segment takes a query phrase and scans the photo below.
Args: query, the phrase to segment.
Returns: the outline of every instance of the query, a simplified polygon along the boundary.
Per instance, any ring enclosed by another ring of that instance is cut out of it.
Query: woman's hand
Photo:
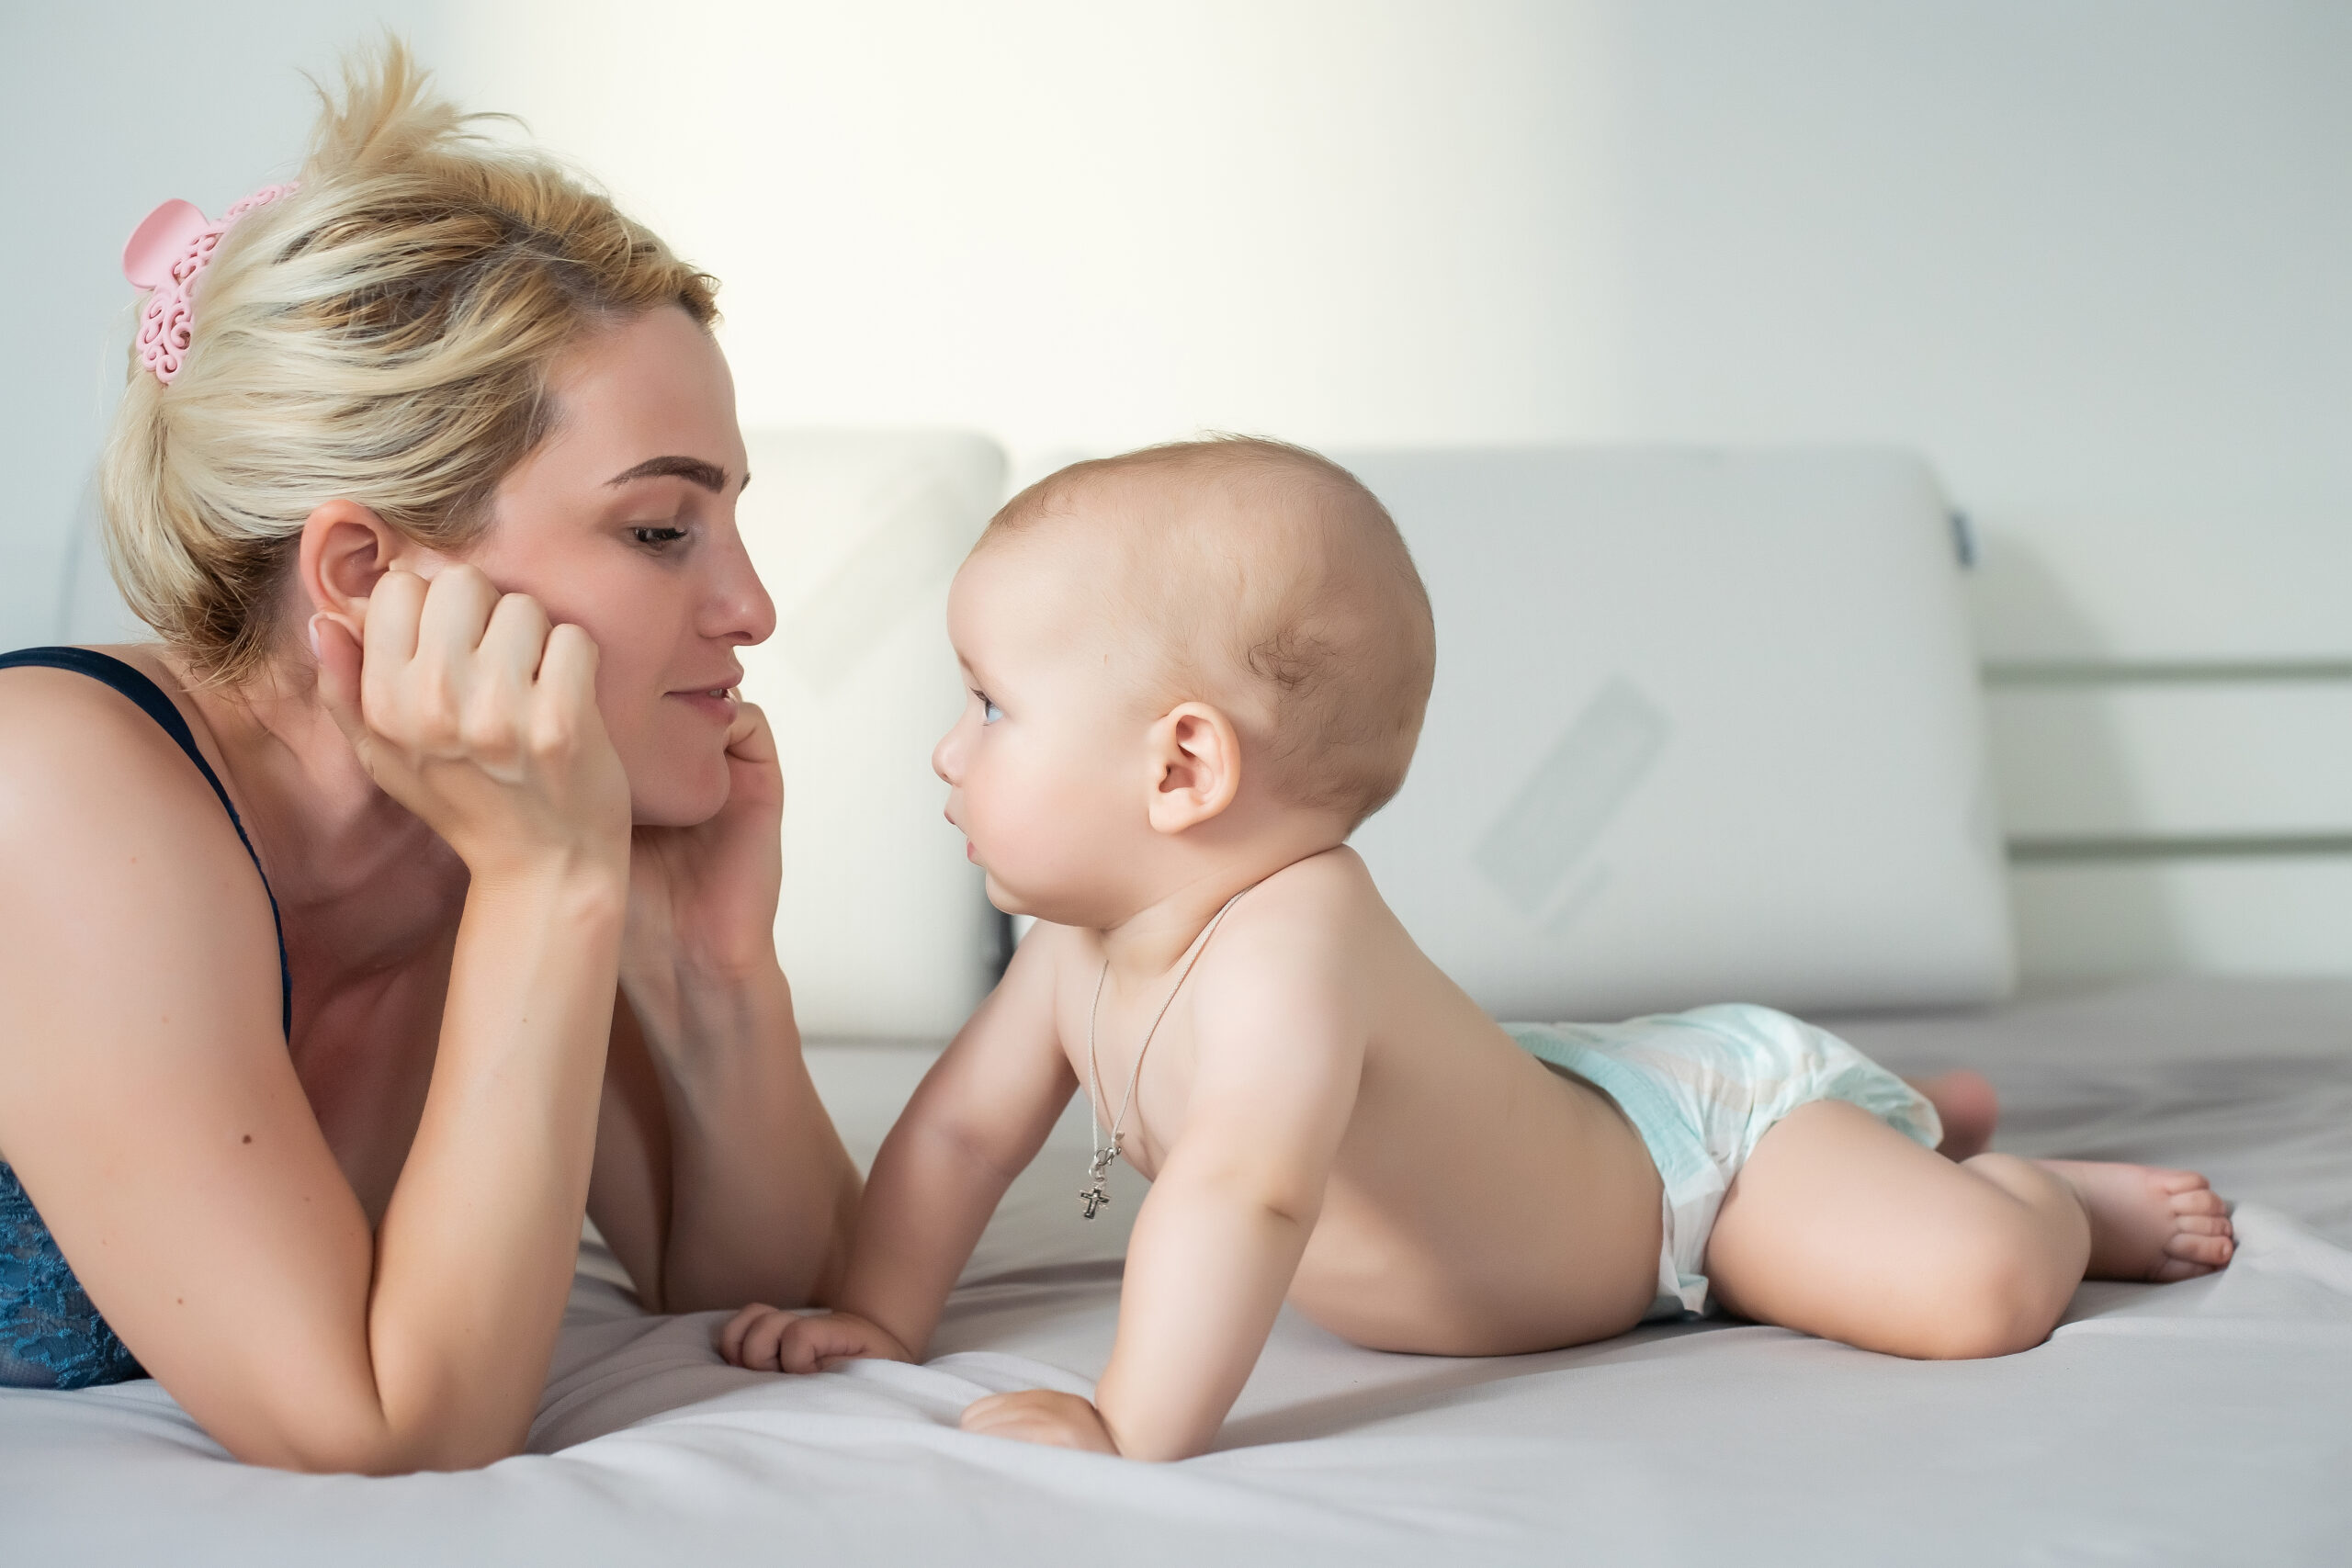
[[[804,1315],[757,1303],[742,1308],[719,1332],[717,1348],[729,1363],[748,1369],[805,1374],[824,1371],[842,1360],[860,1359],[880,1359],[911,1362],[916,1358],[898,1338],[867,1319],[844,1312]]]
[[[775,965],[774,930],[781,881],[781,821],[785,788],[774,736],[760,708],[740,701],[725,741],[730,788],[726,805],[707,821],[686,827],[639,827],[633,830],[629,919],[622,978],[640,1013],[666,1011],[664,994],[678,983],[737,981]],[[649,1019],[654,1035],[669,1032]]]
[[[783,786],[774,738],[758,708],[740,704],[727,736],[729,796],[714,817],[695,826],[635,829],[615,1043],[619,1072],[606,1103],[610,1149],[593,1212],[648,1303],[674,1313],[759,1300],[801,1303],[831,1299],[861,1181],[817,1093],[802,1053],[789,986],[777,961],[773,932],[779,892]]]
[[[572,863],[619,863],[630,819],[629,785],[594,702],[597,649],[581,627],[550,625],[537,603],[525,594],[503,594],[475,568],[458,563],[428,582],[409,571],[387,571],[361,609],[360,642],[339,616],[314,616],[321,697],[376,784],[439,833],[480,880],[549,857]]]
[[[959,1425],[964,1431],[1116,1456],[1120,1450],[1094,1404],[1073,1394],[1041,1389],[995,1394],[973,1403],[963,1411]]]

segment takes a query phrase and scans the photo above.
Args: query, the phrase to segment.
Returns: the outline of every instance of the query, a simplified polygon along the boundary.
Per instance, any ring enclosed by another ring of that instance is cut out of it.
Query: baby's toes
[[[2194,1262],[2182,1258],[2166,1257],[2148,1277],[2150,1281],[2155,1283],[2171,1283],[2216,1272],[2216,1266]]]
[[[2226,1234],[2202,1234],[2181,1230],[2167,1239],[2164,1249],[2168,1258],[2214,1268],[2226,1264],[2234,1252],[2233,1239]]]
[[[2195,1188],[2171,1190],[2168,1204],[2176,1215],[2226,1215],[2229,1208],[2227,1201],[2208,1187],[2200,1184]]]

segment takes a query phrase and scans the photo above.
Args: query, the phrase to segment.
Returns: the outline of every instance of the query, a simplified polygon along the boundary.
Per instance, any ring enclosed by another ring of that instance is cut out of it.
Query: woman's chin
[[[710,769],[666,770],[664,776],[647,780],[632,775],[632,810],[634,826],[653,828],[687,828],[707,823],[725,807],[730,795],[730,779],[723,756]]]

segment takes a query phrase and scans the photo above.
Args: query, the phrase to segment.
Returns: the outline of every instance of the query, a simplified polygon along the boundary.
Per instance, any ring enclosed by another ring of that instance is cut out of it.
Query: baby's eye
[[[628,530],[635,542],[657,552],[662,551],[687,537],[687,530],[681,526],[666,525],[634,525]]]
[[[1002,716],[1001,708],[984,694],[975,693],[981,702],[983,725],[992,724]]]

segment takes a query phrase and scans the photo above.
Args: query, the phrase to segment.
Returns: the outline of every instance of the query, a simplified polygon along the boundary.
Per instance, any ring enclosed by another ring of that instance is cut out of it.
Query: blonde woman
[[[105,468],[107,525],[118,581],[160,642],[103,650],[28,650],[0,664],[0,1382],[66,1388],[150,1373],[234,1456],[277,1467],[380,1472],[481,1465],[519,1450],[552,1355],[584,1209],[656,1311],[825,1300],[840,1269],[858,1179],[810,1086],[773,942],[782,789],[768,728],[734,694],[737,648],[768,637],[775,615],[735,528],[745,464],[707,279],[546,160],[476,140],[390,46],[327,106],[298,183],[243,202],[225,224],[170,203],[135,235],[125,265],[150,292]]]

